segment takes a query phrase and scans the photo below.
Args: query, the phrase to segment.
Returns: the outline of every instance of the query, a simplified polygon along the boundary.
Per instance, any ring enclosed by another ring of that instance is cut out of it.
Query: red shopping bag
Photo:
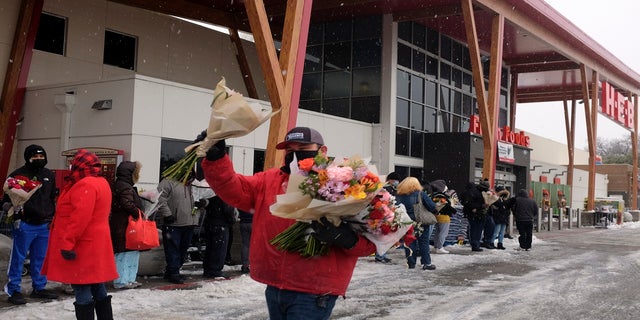
[[[126,233],[126,242],[125,247],[129,250],[148,250],[160,246],[158,232],[155,221],[145,219],[145,214],[139,211],[139,218],[135,221],[130,215]]]

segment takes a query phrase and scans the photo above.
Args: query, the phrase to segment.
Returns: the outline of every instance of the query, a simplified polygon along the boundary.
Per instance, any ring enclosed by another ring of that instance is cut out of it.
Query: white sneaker
[[[447,254],[450,252],[448,251],[443,248],[440,248],[436,250],[436,253],[443,254]]]

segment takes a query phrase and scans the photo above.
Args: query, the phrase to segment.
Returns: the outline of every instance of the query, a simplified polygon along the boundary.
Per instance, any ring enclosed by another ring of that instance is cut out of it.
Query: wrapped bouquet
[[[3,187],[4,192],[9,195],[12,205],[7,214],[7,217],[11,217],[15,213],[20,213],[25,202],[29,200],[32,195],[42,186],[41,182],[32,180],[22,175],[16,175],[16,176],[7,178]]]
[[[255,102],[249,102],[242,95],[227,87],[224,77],[217,85],[213,95],[214,97],[211,106],[212,109],[206,136],[203,141],[200,141],[185,148],[185,156],[173,165],[163,171],[162,176],[171,178],[185,184],[196,162],[198,157],[204,157],[208,149],[220,140],[243,136],[251,132],[263,123],[270,119],[277,111],[274,112],[271,107]]]

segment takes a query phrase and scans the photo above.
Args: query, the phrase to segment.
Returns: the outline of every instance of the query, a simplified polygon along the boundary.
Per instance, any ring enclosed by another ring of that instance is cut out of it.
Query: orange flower
[[[307,172],[311,171],[311,170],[313,167],[314,163],[314,159],[312,158],[305,158],[307,159],[300,160],[298,163],[300,169]]]
[[[360,184],[356,184],[349,187],[344,191],[345,195],[345,199],[347,197],[351,197],[357,199],[365,199],[367,195],[364,189],[366,188],[362,185]]]

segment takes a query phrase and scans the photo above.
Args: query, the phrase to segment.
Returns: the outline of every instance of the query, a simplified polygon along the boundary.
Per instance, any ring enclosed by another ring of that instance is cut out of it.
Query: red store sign
[[[505,126],[498,129],[498,141],[500,141],[515,144],[526,147],[529,147],[530,143],[530,137],[526,135],[523,131],[518,132],[512,131],[509,126]],[[479,116],[474,114],[470,119],[470,123],[469,132],[475,134],[482,135],[482,133]]]
[[[602,99],[599,111],[625,127],[634,130],[634,115],[635,107],[633,103],[622,94],[614,89],[609,83],[602,81]]]

